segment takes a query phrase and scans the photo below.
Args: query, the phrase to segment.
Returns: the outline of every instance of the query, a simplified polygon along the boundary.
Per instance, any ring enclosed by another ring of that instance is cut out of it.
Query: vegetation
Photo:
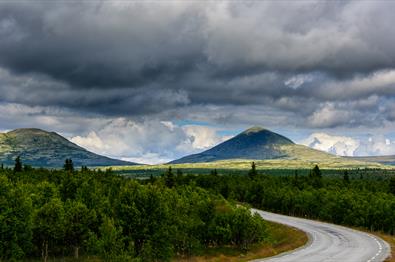
[[[222,171],[223,173],[230,174],[240,173],[245,174],[251,167],[251,162],[254,162],[258,171],[263,172],[267,170],[274,170],[276,173],[278,169],[285,172],[294,172],[294,170],[309,170],[316,165],[325,170],[364,169],[380,169],[382,170],[395,168],[394,167],[371,162],[362,162],[347,158],[343,158],[329,155],[325,153],[318,151],[319,153],[314,157],[308,152],[304,152],[302,147],[298,154],[300,154],[299,158],[291,159],[271,159],[267,160],[241,159],[226,160],[202,163],[196,163],[174,164],[170,165],[174,170],[178,169],[182,170],[184,174],[210,174],[211,171],[215,169],[219,172]],[[157,175],[163,174],[170,166],[167,164],[159,164],[157,165],[143,165],[121,166],[109,166],[107,167],[120,174],[135,176],[149,176],[150,174]],[[320,157],[320,153],[325,154]],[[298,145],[294,145],[293,147],[298,147]],[[313,157],[312,159],[308,158]]]
[[[208,175],[215,171],[219,175],[245,175],[250,171],[252,162],[256,163],[255,164],[256,173],[277,176],[294,176],[297,171],[299,176],[308,176],[312,169],[315,165],[304,166],[293,169],[287,166],[281,167],[279,164],[278,168],[268,168],[260,163],[261,162],[255,160],[248,163],[244,160],[242,168],[229,168],[214,165],[211,169],[210,166],[195,168],[192,163],[190,167],[188,164],[176,165],[171,165],[171,166],[175,173],[180,172],[184,175]],[[344,178],[344,171],[347,170],[349,176],[362,178],[361,176],[370,179],[370,177],[376,177],[376,174],[395,175],[395,168],[391,169],[387,166],[385,169],[375,168],[356,168],[356,167],[344,169],[334,168],[323,168],[319,165],[321,172],[324,177],[329,177]],[[114,166],[106,168],[111,168],[113,172],[130,178],[145,179],[151,177],[159,177],[167,171],[170,165],[158,165],[152,166],[146,165],[148,166],[132,166],[116,167]]]
[[[307,234],[295,228],[289,227],[284,225],[271,222],[267,222],[269,231],[271,236],[271,243],[262,243],[252,246],[247,252],[233,247],[220,247],[207,250],[202,254],[196,256],[182,257],[178,257],[174,260],[178,262],[219,262],[217,261],[235,262],[250,261],[256,259],[260,259],[277,255],[280,253],[296,249],[306,244],[308,240]]]
[[[74,165],[72,161],[72,159],[66,159],[65,162],[64,166],[64,170],[67,171],[73,172],[74,170]],[[82,167],[82,170],[87,171],[86,168],[87,167]]]
[[[246,174],[242,175],[196,176],[190,175],[176,181],[177,184],[188,184],[193,183],[214,193],[220,194],[227,199],[249,203],[258,208],[284,214],[322,220],[339,224],[364,228],[374,231],[380,231],[394,235],[395,231],[395,207],[394,176],[388,174],[386,170],[374,170],[370,171],[360,170],[339,171],[337,175],[326,176],[316,165],[307,175],[300,175],[301,172],[294,172],[294,175],[282,176],[272,176],[259,173],[252,178]]]
[[[22,170],[22,163],[20,159],[20,156],[17,156],[15,160],[14,171],[15,172],[21,172]]]
[[[106,260],[135,261],[166,261],[175,257],[182,258],[205,256],[212,250],[257,250],[263,246],[272,246],[278,243],[278,232],[258,216],[250,213],[249,209],[237,203],[249,203],[255,207],[279,213],[316,219],[383,232],[394,235],[395,231],[395,179],[392,170],[366,169],[342,170],[322,170],[316,165],[313,169],[289,170],[258,170],[256,162],[250,163],[250,170],[239,170],[233,173],[225,169],[213,169],[206,175],[192,175],[184,170],[168,168],[161,176],[149,175],[149,179],[133,180],[115,174],[111,171],[91,170],[84,166],[76,171],[72,159],[66,159],[63,170],[35,169],[22,163],[21,158],[16,158],[14,168],[1,167],[0,175],[0,260],[17,260],[27,258],[41,258],[44,262],[54,257],[81,256],[93,256]],[[265,251],[258,251],[253,254],[270,254]]]
[[[351,158],[358,161],[370,162],[374,162],[379,163],[390,165],[395,165],[395,155],[386,155],[382,156],[373,156],[367,157],[369,156],[361,157],[349,157]]]
[[[230,203],[218,194],[212,193],[191,183],[177,183],[185,178],[179,171],[175,177],[170,168],[163,178],[138,181],[115,175],[110,171],[93,171],[85,167],[78,171],[73,169],[72,162],[69,158],[65,163],[64,170],[24,169],[17,172],[9,168],[0,169],[0,260],[18,260],[26,258],[41,258],[44,262],[54,257],[72,256],[76,257],[93,255],[106,260],[129,261],[165,261],[177,256],[200,255],[203,251],[223,247],[233,247],[239,250],[247,250],[259,243],[270,243],[274,239],[271,235],[267,224],[260,216],[251,214],[248,208]],[[19,167],[21,159],[14,164]]]

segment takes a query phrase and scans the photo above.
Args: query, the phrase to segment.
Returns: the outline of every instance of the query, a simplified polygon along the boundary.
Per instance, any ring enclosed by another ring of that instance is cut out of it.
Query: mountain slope
[[[65,138],[53,132],[48,132],[38,129],[18,129],[5,133],[0,133],[0,163],[3,163],[7,165],[12,165],[19,154],[24,164],[28,164],[33,166],[48,167],[62,167],[66,158],[71,158],[76,167],[84,165],[89,166],[131,165],[136,164],[130,162],[113,159],[93,153],[71,142]]]
[[[370,163],[367,165],[363,162],[352,159],[348,159],[304,146],[293,143],[290,139],[265,129],[257,127],[249,129],[234,137],[208,150],[198,154],[190,155],[169,163],[173,164],[194,163],[198,164],[203,162],[205,166],[220,166],[225,167],[229,166],[242,168],[250,165],[250,160],[256,160],[257,165],[265,166],[266,168],[275,167],[289,168],[306,167],[317,164],[335,168],[340,167],[344,168],[369,166],[370,167],[383,167],[377,163]]]
[[[295,145],[290,139],[265,129],[258,127],[253,127],[226,141],[208,150],[201,153],[187,156],[171,162],[172,163],[188,163],[207,162],[231,159],[274,159],[287,156],[285,152],[279,147],[289,145]]]

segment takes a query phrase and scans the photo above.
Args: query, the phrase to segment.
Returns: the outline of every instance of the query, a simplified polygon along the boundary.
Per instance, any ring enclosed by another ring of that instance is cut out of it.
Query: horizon
[[[234,136],[230,136],[226,139],[210,147],[201,150],[193,154],[189,154],[180,156],[180,158],[166,160],[166,162],[161,162],[149,163],[139,162],[125,158],[119,158],[113,157],[111,158],[120,160],[127,161],[135,164],[142,165],[157,165],[168,164],[176,160],[189,156],[196,154],[200,154],[201,153],[217,146],[239,135],[241,135],[249,131],[254,130],[255,133],[258,128],[259,132],[265,130],[285,138],[289,140],[289,138],[266,128],[259,126],[253,126],[241,131]],[[12,130],[0,131],[0,134],[6,134],[12,132],[23,130],[35,130],[40,131],[46,133],[54,133],[58,135],[72,143],[73,143],[69,138],[65,137],[58,133],[54,131],[50,130],[46,130],[39,128],[26,128],[22,127]],[[329,150],[325,150],[314,148],[314,146],[310,146],[306,144],[301,144],[296,142],[291,139],[291,142],[298,145],[302,145],[328,153],[334,155],[338,155]],[[374,155],[384,157],[388,156],[393,157],[393,155]],[[360,156],[353,156],[356,157],[371,157],[367,155],[362,155]],[[90,150],[80,146],[84,149],[89,151]],[[75,143],[75,145],[79,145]]]
[[[324,2],[320,1],[277,2],[189,1],[148,2],[130,1],[81,2],[77,5],[64,2],[31,1],[0,2],[0,132],[24,127],[41,129],[56,132],[78,145],[100,155],[141,163],[162,163],[206,150],[253,126],[260,126],[289,138],[296,143],[342,156],[366,156],[395,155],[395,33],[393,13],[395,2],[381,1]]]

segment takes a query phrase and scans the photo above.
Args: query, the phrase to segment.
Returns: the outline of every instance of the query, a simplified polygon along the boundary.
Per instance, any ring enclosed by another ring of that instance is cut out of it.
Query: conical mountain
[[[24,164],[40,167],[62,167],[66,158],[71,158],[75,166],[78,167],[83,165],[88,166],[132,165],[136,163],[129,162],[110,158],[93,153],[71,142],[65,138],[54,132],[49,132],[39,129],[26,128],[22,129],[18,129],[5,133],[0,133],[0,163],[13,166],[15,157],[20,156]]]
[[[236,159],[272,159],[284,157],[287,157],[287,153],[281,147],[296,145],[290,139],[266,129],[259,127],[252,127],[232,138],[208,150],[198,154],[193,154],[171,162],[172,163],[188,163],[209,162],[221,160]]]

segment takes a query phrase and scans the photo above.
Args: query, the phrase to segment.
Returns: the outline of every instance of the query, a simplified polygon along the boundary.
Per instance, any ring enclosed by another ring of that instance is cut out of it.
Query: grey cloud
[[[31,4],[21,3],[0,5],[1,24],[10,24],[14,26],[13,34],[3,34],[2,41],[0,45],[0,60],[3,65],[19,73],[36,72],[45,74],[79,87],[123,86],[130,87],[139,86],[146,82],[161,81],[175,77],[193,66],[193,61],[198,60],[199,52],[199,36],[190,24],[194,22],[194,14],[189,15],[188,6],[179,11],[171,12],[171,8],[161,4],[145,5],[138,3],[124,3],[125,7],[113,6],[117,3],[81,3],[77,5],[45,2],[39,9],[36,2]],[[23,35],[22,39],[15,40],[14,34]]]
[[[166,115],[170,118],[188,117],[221,123],[268,123],[312,127],[316,128],[376,124],[394,120],[392,111],[384,108],[394,99],[395,33],[393,13],[395,2],[344,1],[340,2],[305,1],[291,2],[217,2],[128,2],[117,1],[87,2],[18,2],[0,2],[0,66],[0,102],[20,104],[30,107],[58,107],[81,114],[95,114],[107,116],[143,117],[147,115]]]
[[[189,98],[187,93],[182,90],[175,90],[152,85],[140,88],[130,89],[115,87],[107,89],[85,88],[81,89],[71,88],[68,84],[62,83],[41,75],[31,74],[20,76],[16,76],[0,68],[0,101],[21,104],[29,106],[40,106],[61,107],[87,113],[97,113],[108,116],[121,115],[141,115],[159,112],[163,110],[189,104]]]
[[[374,71],[378,69],[393,68],[395,61],[395,52],[392,47],[395,42],[392,13],[395,4],[391,2],[374,3],[370,2],[330,3],[315,2],[281,3],[265,2],[227,2],[219,3],[214,1],[206,4],[193,3],[158,3],[112,2],[70,4],[64,3],[28,3],[1,4],[0,9],[2,27],[0,50],[1,64],[18,72],[40,72],[76,85],[89,86],[138,86],[147,81],[156,81],[183,75],[202,67],[212,70],[211,75],[242,75],[265,71],[291,72],[298,71],[322,71],[337,74]]]

